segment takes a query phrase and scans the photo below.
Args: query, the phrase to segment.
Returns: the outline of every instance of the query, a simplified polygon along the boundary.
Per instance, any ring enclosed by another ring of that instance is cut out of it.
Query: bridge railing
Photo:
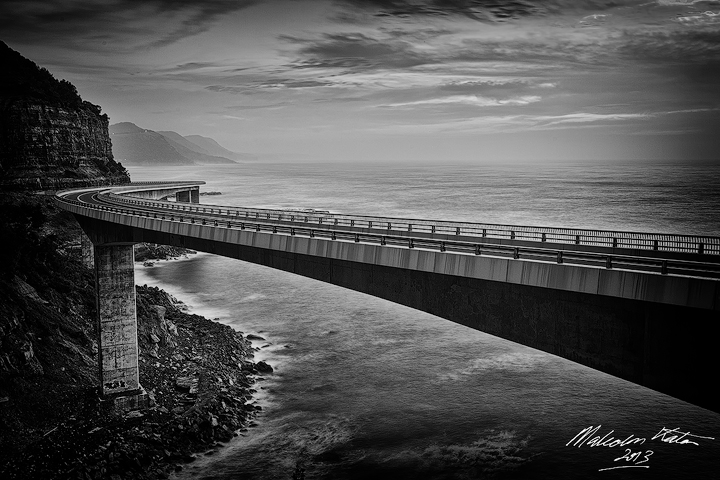
[[[604,268],[653,272],[664,275],[679,275],[706,278],[720,278],[720,263],[689,260],[670,259],[621,254],[610,254],[581,251],[569,251],[548,246],[519,246],[471,241],[467,237],[454,239],[418,238],[398,235],[391,232],[366,231],[358,232],[338,230],[320,225],[267,223],[261,218],[249,219],[225,216],[214,218],[194,207],[190,210],[187,205],[172,205],[166,210],[144,208],[146,202],[131,202],[127,205],[113,202],[105,204],[86,203],[76,200],[58,197],[57,201],[66,204],[73,213],[85,214],[89,210],[182,223],[277,234],[295,235],[332,240],[358,242],[412,249],[424,249],[442,252],[475,255],[487,255],[500,257]],[[217,213],[218,207],[212,207]]]
[[[339,214],[313,210],[280,210],[211,205],[189,204],[180,204],[134,198],[127,196],[111,194],[112,200],[128,204],[159,206],[163,208],[178,209],[200,213],[223,215],[239,218],[268,220],[281,222],[300,223],[359,229],[412,232],[461,237],[487,238],[629,249],[670,252],[695,253],[713,255],[720,255],[720,237],[585,229],[476,223]]]

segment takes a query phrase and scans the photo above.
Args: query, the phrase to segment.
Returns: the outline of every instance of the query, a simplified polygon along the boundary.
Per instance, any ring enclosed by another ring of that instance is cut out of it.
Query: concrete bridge
[[[174,245],[256,263],[352,289],[415,308],[496,336],[536,348],[719,412],[720,402],[711,385],[720,365],[716,350],[720,334],[720,238],[692,236],[482,224],[332,214],[325,212],[222,207],[197,204],[201,182],[137,183],[120,187],[66,191],[56,195],[59,206],[73,213],[93,244],[100,331],[100,380],[103,395],[124,409],[140,405],[144,399],[139,381],[133,264],[133,244],[141,242]],[[170,196],[177,201],[158,200]]]

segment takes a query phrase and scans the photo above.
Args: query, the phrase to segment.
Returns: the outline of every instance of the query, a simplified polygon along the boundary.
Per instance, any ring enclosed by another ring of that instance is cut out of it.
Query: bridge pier
[[[176,193],[176,200],[177,202],[190,203],[191,199],[190,198],[191,196],[190,191],[180,191]]]
[[[149,399],[139,382],[136,300],[134,273],[134,254],[133,243],[120,245],[95,245],[94,250],[97,312],[99,329],[98,343],[100,391],[104,402],[117,411],[124,411],[147,407]]]

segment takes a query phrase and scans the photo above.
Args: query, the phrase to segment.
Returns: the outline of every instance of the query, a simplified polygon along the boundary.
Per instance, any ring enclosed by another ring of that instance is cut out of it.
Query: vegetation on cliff
[[[0,70],[0,90],[3,94],[1,99],[4,104],[17,101],[26,101],[50,104],[73,109],[86,108],[98,115],[102,114],[99,106],[83,101],[74,85],[66,80],[57,80],[48,70],[37,65],[9,47],[4,42],[0,41],[0,56],[3,66]]]

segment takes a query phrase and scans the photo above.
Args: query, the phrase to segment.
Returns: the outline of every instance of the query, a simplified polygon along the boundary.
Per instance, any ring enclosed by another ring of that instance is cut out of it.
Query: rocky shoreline
[[[254,364],[251,341],[230,327],[200,316],[185,313],[179,302],[158,287],[137,287],[138,295],[139,341],[141,349],[140,366],[140,379],[151,400],[151,408],[110,416],[91,389],[86,393],[80,413],[62,422],[25,450],[23,456],[10,461],[2,471],[2,478],[15,479],[25,478],[132,479],[154,479],[167,478],[201,455],[211,455],[232,439],[256,425],[253,419],[262,408],[252,401],[253,387],[258,373],[270,373],[273,369],[263,362]]]
[[[82,264],[78,227],[70,215],[58,211],[50,199],[39,196],[3,196],[0,223],[4,244],[0,281],[0,479],[165,479],[202,455],[210,455],[252,426],[261,407],[253,400],[255,382],[273,371],[265,362],[255,363],[250,339],[226,325],[187,312],[187,308],[163,290],[146,286],[137,286],[138,339],[140,350],[140,382],[151,400],[149,409],[113,414],[97,395],[97,349],[93,278],[91,270]],[[145,246],[149,260],[178,258],[194,252],[170,247]]]
[[[180,247],[175,247],[166,245],[162,245],[147,243],[143,243],[135,246],[134,253],[136,262],[142,262],[146,264],[146,266],[152,266],[153,262],[159,260],[172,260],[181,258],[185,258],[189,255],[198,253],[196,251]]]

